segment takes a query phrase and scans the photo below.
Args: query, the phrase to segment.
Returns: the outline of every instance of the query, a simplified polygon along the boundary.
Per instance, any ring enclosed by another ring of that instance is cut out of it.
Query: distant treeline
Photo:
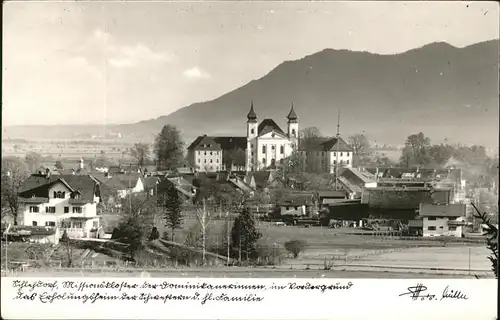
[[[119,142],[115,141],[83,140],[58,140],[46,141],[19,139],[5,139],[1,142],[16,143],[20,143],[43,144],[49,144],[54,145],[65,144],[72,145],[76,144],[81,145],[88,145],[86,146],[93,145],[128,145],[132,146],[134,144],[131,142],[125,142],[121,141]]]

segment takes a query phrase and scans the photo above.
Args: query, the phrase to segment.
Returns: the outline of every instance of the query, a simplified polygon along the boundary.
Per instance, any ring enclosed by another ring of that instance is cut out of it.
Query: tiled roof
[[[308,205],[312,205],[313,203],[313,199],[312,195],[308,194],[294,194],[290,195],[287,195],[284,200],[279,203],[278,205],[283,206]]]
[[[246,150],[247,148],[247,138],[245,137],[213,137],[214,141],[216,141],[220,146],[223,150],[230,150],[239,149]]]
[[[150,190],[155,188],[155,186],[159,183],[160,179],[157,177],[146,177],[148,178],[144,178],[144,187],[146,190]]]
[[[93,200],[95,192],[96,185],[100,184],[89,175],[58,175],[47,177],[42,176],[38,175],[32,175],[26,180],[20,190],[20,196],[24,196],[31,197],[28,193],[32,190],[40,188],[45,188],[58,180],[68,185],[72,189],[80,192],[81,198],[89,201]]]
[[[261,135],[265,134],[269,132],[274,131],[283,135],[285,135],[285,134],[281,128],[271,119],[265,119],[259,124],[258,129],[258,134]]]
[[[264,188],[268,183],[272,182],[270,178],[271,177],[270,172],[271,171],[257,171],[249,173],[253,176],[257,189],[258,188]]]
[[[324,190],[319,192],[318,194],[320,198],[345,198],[347,195],[345,191],[326,190]]]
[[[307,144],[303,139],[299,144],[299,149],[305,151],[305,149],[317,151],[341,151],[339,152],[347,151],[349,152],[354,150],[340,137],[340,139],[334,138],[317,137],[319,138],[309,139],[307,140]],[[337,149],[337,139],[340,142]]]
[[[197,137],[188,147],[189,150],[193,149],[200,150],[213,150],[211,151],[221,150],[221,147],[212,137],[205,135]]]
[[[135,173],[131,173],[129,174],[119,174],[106,179],[102,182],[108,186],[109,187],[115,190],[125,190],[136,187],[137,181],[141,178],[140,174]]]
[[[446,217],[458,217],[466,215],[466,204],[458,204],[438,205],[422,203],[420,205],[419,215],[423,217],[435,216]]]

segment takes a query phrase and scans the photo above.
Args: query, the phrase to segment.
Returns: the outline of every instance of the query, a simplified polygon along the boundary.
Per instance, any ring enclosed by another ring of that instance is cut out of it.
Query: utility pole
[[[338,114],[337,128],[336,139],[337,139],[336,144],[336,150],[335,177],[335,190],[338,190],[338,180],[339,160],[339,155],[340,129],[340,111],[339,109]]]

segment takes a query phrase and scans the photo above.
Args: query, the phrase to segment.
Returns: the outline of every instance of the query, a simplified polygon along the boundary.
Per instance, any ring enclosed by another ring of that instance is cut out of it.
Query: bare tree
[[[14,220],[14,225],[17,225],[19,205],[18,196],[20,189],[25,180],[29,177],[29,171],[26,165],[19,159],[2,159],[1,176],[1,200],[2,208],[9,208],[11,214]]]
[[[370,144],[368,138],[363,134],[355,134],[351,136],[348,139],[349,144],[353,150],[353,160],[355,164],[358,164],[364,160],[363,158],[367,156],[369,153]]]
[[[197,221],[199,224],[201,229],[202,237],[202,265],[205,266],[206,264],[206,247],[207,233],[207,229],[209,225],[212,221],[209,211],[207,209],[206,205],[206,201],[207,200],[203,199],[201,208],[198,208],[196,212],[197,217]]]

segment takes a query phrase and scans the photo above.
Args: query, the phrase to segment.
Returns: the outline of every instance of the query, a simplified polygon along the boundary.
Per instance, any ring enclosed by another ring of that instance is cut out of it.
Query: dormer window
[[[59,191],[54,191],[54,198],[64,199],[65,197],[65,192]]]

